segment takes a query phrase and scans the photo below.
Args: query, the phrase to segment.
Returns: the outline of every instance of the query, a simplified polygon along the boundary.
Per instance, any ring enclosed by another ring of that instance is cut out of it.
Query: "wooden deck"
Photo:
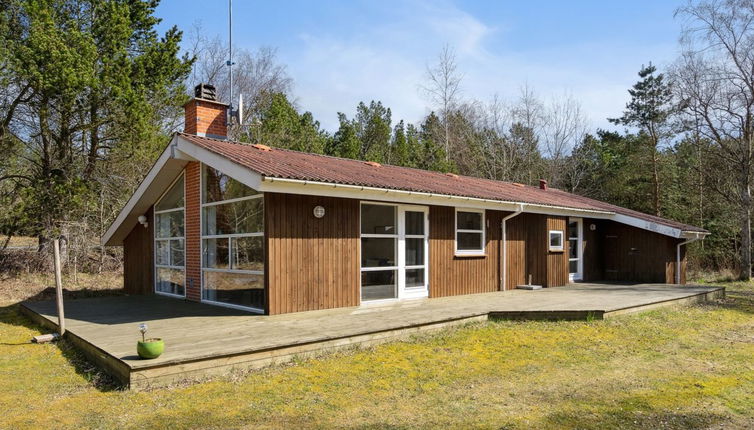
[[[534,291],[510,291],[399,302],[386,304],[265,316],[214,306],[157,296],[124,296],[70,300],[66,302],[66,336],[94,362],[131,388],[140,389],[169,384],[182,380],[225,374],[234,369],[256,368],[327,350],[358,344],[373,344],[418,332],[493,317],[531,319],[596,319],[663,306],[703,301],[724,296],[724,289],[715,287],[683,287],[659,284],[621,285],[595,284],[578,284]],[[149,335],[165,339],[166,352],[155,360],[141,360],[135,354],[139,323],[149,324]],[[57,321],[54,301],[24,302],[21,309],[35,321],[54,329]]]

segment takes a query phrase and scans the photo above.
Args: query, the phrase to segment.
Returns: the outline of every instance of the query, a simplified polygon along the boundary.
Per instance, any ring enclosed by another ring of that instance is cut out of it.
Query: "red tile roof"
[[[551,188],[546,189],[507,182],[387,165],[275,148],[270,149],[236,142],[208,138],[182,133],[177,133],[184,139],[260,174],[266,177],[311,181],[456,196],[587,210],[614,212],[686,231],[707,232],[703,229],[631,210]]]

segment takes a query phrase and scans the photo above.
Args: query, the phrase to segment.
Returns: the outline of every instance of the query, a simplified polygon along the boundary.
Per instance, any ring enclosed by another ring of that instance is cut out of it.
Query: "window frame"
[[[455,256],[467,257],[470,256],[486,256],[486,210],[484,209],[469,208],[455,207],[454,216],[454,252]],[[458,212],[479,213],[481,216],[481,230],[462,229],[458,229]],[[458,233],[481,233],[481,249],[465,250],[458,250]]]
[[[359,303],[378,303],[397,299],[400,288],[399,283],[400,274],[399,253],[400,248],[399,243],[399,215],[398,204],[382,202],[360,201],[359,206],[359,249],[358,254],[360,271],[359,276]],[[388,238],[394,240],[394,259],[395,264],[392,266],[385,266],[363,267],[362,262],[362,238]],[[396,298],[389,298],[369,300],[364,300],[362,296],[362,272],[370,272],[385,271],[394,271],[395,275],[394,294]],[[380,233],[364,233],[361,231],[362,215],[363,212],[362,207],[365,205],[373,205],[388,206],[394,209],[395,221],[394,230],[394,234]]]
[[[359,300],[361,306],[370,306],[381,303],[423,298],[429,297],[430,282],[429,278],[430,226],[429,218],[430,210],[429,206],[406,204],[367,200],[361,200],[359,206],[359,240],[358,255],[360,271],[359,282]],[[383,266],[363,267],[361,260],[363,252],[362,243],[362,238],[393,238],[395,242],[395,266]],[[367,300],[362,299],[362,272],[391,271],[396,271],[395,292],[395,297]],[[395,234],[377,233],[362,233],[361,226],[363,209],[364,205],[376,205],[393,207],[395,211]],[[423,259],[422,264],[406,265],[405,243],[407,239],[421,239],[423,248]],[[422,212],[424,234],[406,234],[405,212]],[[423,270],[424,286],[406,287],[406,274],[407,270]]]
[[[565,235],[562,230],[549,230],[547,239],[548,243],[547,242],[549,252],[564,252],[565,249],[564,244],[564,239]],[[552,238],[554,234],[560,237],[560,246],[552,246]]]
[[[179,298],[185,298],[187,293],[186,288],[186,215],[185,211],[186,197],[186,192],[185,169],[176,177],[159,197],[154,204],[152,214],[153,236],[153,254],[154,258],[153,291],[156,294]],[[171,213],[180,211],[183,211],[183,236],[157,238],[158,230],[157,219],[158,215]],[[182,295],[161,291],[157,289],[158,281],[158,269],[182,270],[184,279],[183,291]],[[168,257],[169,263],[172,263],[172,254],[170,251],[170,242],[173,240],[183,240],[184,261],[182,266],[178,266],[170,264],[158,264],[158,242],[167,242],[168,246]],[[183,179],[183,200],[184,206],[178,208],[174,208],[163,210],[156,210],[157,206],[161,201],[172,189],[180,179]]]
[[[262,216],[262,231],[250,233],[237,233],[206,235],[204,233],[204,208],[209,207],[255,199],[260,199],[264,197],[264,193],[260,192],[251,196],[242,197],[204,203],[204,169],[209,168],[214,168],[201,162],[199,176],[199,203],[200,255],[200,301],[204,303],[261,314],[265,313],[266,302],[262,308],[258,308],[210,300],[204,298],[205,288],[204,273],[207,272],[254,275],[261,276],[264,280],[266,261],[266,244],[264,239],[265,233],[264,212]],[[230,268],[232,264],[233,256],[233,239],[243,238],[245,237],[262,237],[263,247],[263,270],[239,270]],[[205,267],[205,239],[228,239],[228,269]],[[263,281],[265,290],[267,288],[266,281]],[[236,179],[231,177],[231,179],[240,182]]]

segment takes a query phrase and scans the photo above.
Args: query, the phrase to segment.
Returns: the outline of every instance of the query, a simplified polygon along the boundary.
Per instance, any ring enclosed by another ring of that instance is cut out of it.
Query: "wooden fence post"
[[[54,256],[55,284],[56,282],[56,297],[59,325],[60,337],[65,333],[65,324],[63,300],[62,283],[61,267],[59,243],[59,239],[55,239],[53,244]]]

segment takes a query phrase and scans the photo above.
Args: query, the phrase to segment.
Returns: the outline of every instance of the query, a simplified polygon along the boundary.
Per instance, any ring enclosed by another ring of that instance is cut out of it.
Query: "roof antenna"
[[[229,0],[228,18],[229,20],[229,58],[226,63],[229,68],[229,106],[230,118],[233,119],[233,72],[232,68],[233,64],[232,37],[232,0]]]
[[[239,99],[238,108],[234,110],[233,103],[233,64],[234,66],[233,57],[232,34],[232,0],[229,0],[228,18],[229,32],[229,58],[226,62],[226,64],[229,68],[229,105],[228,109],[229,115],[229,125],[238,124],[242,124],[243,106],[243,95],[239,93]]]

